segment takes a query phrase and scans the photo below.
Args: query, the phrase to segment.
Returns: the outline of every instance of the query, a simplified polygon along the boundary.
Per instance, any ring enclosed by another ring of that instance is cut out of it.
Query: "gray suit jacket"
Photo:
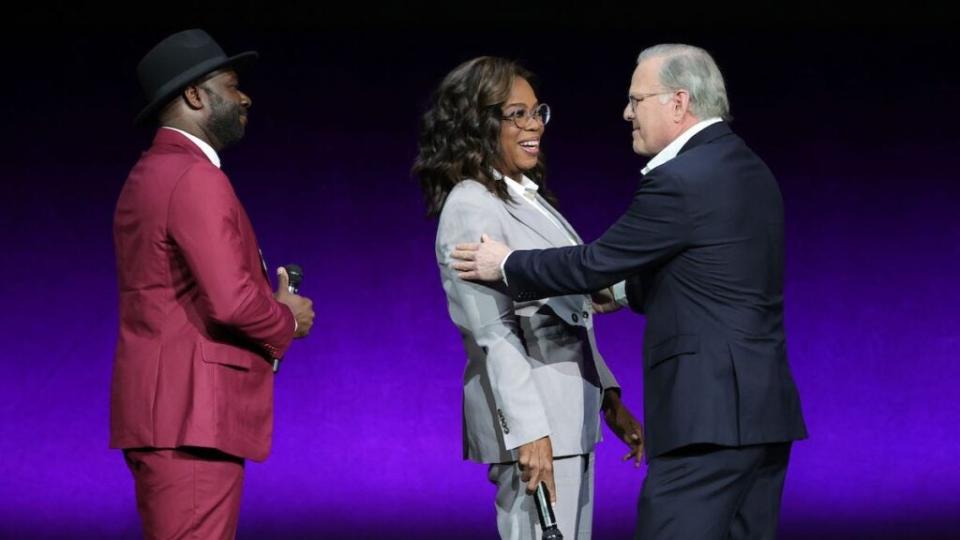
[[[481,284],[460,280],[451,266],[450,254],[457,243],[478,241],[483,232],[517,249],[536,249],[571,245],[568,239],[551,221],[525,201],[503,202],[478,182],[464,179],[451,190],[440,216],[436,244],[436,253],[451,318],[460,331],[468,358],[464,376],[463,411],[464,458],[484,463],[516,461],[516,447],[549,434],[555,457],[590,453],[600,437],[599,415],[603,389],[619,386],[596,348],[592,327],[592,310],[589,296],[571,295],[526,302],[514,302],[502,284]],[[578,242],[582,242],[568,222],[540,196],[539,200]]]

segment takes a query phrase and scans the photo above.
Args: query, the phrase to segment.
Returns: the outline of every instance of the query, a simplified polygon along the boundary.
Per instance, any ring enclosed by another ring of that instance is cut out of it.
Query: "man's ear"
[[[686,90],[680,89],[674,93],[671,99],[673,110],[674,120],[678,122],[682,121],[690,107],[690,95]]]
[[[196,85],[190,85],[184,89],[181,95],[185,103],[193,110],[200,110],[204,105],[200,95],[201,91],[200,87]]]

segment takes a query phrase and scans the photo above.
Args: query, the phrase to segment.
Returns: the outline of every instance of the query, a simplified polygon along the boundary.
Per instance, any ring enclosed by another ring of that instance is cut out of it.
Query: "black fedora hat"
[[[140,62],[137,69],[140,84],[148,103],[146,107],[135,117],[134,124],[139,125],[156,113],[186,86],[203,76],[215,70],[225,67],[241,69],[252,63],[258,56],[257,52],[249,51],[228,57],[220,46],[205,31],[198,29],[191,29],[176,33],[166,38],[151,49]]]

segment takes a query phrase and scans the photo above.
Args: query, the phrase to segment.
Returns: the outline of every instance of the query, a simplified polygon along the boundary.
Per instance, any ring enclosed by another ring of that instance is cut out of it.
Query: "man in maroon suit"
[[[250,221],[225,174],[220,169],[219,151],[242,138],[252,100],[238,88],[238,71],[257,58],[253,51],[228,58],[218,44],[202,30],[188,30],[170,36],[147,53],[138,66],[138,77],[149,102],[135,122],[155,121],[159,126],[152,145],[131,170],[119,198],[113,223],[120,296],[120,324],[111,392],[111,447],[122,449],[135,482],[137,504],[147,538],[233,538],[236,531],[245,459],[264,460],[269,452],[272,431],[273,371],[270,362],[283,356],[294,338],[307,336],[314,318],[311,301],[288,291],[286,270],[278,269],[279,288],[273,293]]]

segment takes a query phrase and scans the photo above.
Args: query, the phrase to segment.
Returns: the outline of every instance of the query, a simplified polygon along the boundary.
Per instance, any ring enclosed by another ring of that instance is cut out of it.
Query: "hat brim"
[[[230,57],[222,58],[214,58],[201,63],[185,71],[162,86],[156,93],[154,98],[135,118],[133,122],[135,126],[141,125],[155,114],[184,88],[203,76],[213,71],[227,67],[240,71],[244,71],[250,67],[260,55],[254,51],[247,51]]]

